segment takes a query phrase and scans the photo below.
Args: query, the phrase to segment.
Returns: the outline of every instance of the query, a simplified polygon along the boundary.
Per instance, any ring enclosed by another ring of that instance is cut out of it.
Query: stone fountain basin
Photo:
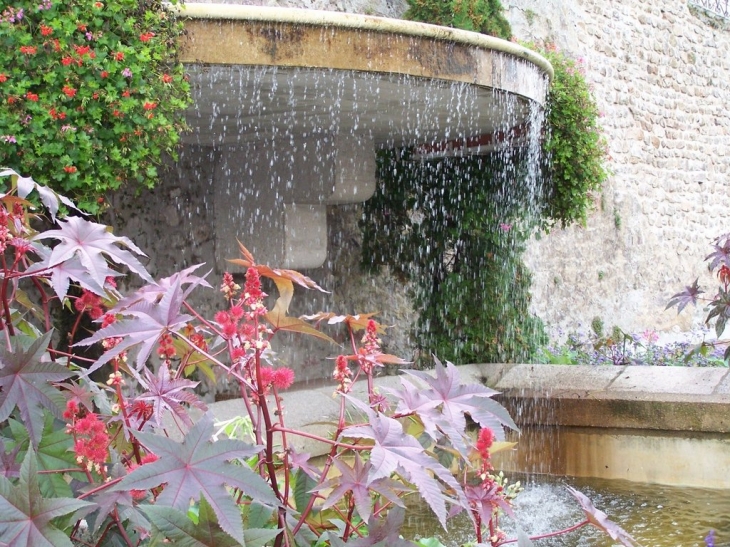
[[[543,57],[517,44],[476,33],[406,21],[335,12],[236,5],[187,3],[181,10],[186,22],[181,57],[190,78],[194,103],[186,115],[191,131],[183,139],[188,144],[210,148],[210,160],[215,162],[216,253],[219,269],[225,269],[224,259],[237,256],[236,238],[249,243],[258,261],[288,268],[321,267],[327,256],[326,204],[362,202],[375,191],[375,153],[382,146],[423,146],[425,155],[482,154],[503,146],[524,144],[531,119],[544,103],[551,66]]]
[[[638,482],[705,488],[730,488],[730,475],[724,471],[730,468],[730,371],[725,368],[654,367],[650,366],[600,367],[521,364],[462,365],[458,368],[462,381],[483,383],[502,392],[497,398],[507,407],[522,431],[516,450],[494,455],[495,466],[506,471],[627,480]],[[326,437],[333,429],[339,406],[330,383],[312,387],[300,386],[283,394],[287,426]],[[227,419],[246,413],[243,403],[236,399],[211,404],[211,410],[218,419]],[[329,451],[329,445],[289,435],[288,441],[299,451],[321,456]],[[378,387],[400,387],[400,380],[395,375],[377,378]],[[366,386],[358,382],[354,393],[362,399]]]

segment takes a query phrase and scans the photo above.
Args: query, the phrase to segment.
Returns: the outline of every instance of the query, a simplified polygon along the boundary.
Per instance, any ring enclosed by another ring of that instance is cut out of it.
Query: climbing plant
[[[362,222],[364,267],[373,269],[386,265],[410,282],[419,317],[414,333],[417,346],[427,355],[433,352],[459,362],[529,361],[546,338],[542,323],[529,312],[531,277],[521,258],[527,240],[536,230],[584,222],[598,192],[606,178],[606,149],[598,122],[599,112],[580,64],[549,46],[540,49],[555,67],[545,108],[546,114],[537,179],[526,174],[529,157],[521,150],[472,158],[449,158],[425,163],[412,162],[408,151],[387,151],[380,156],[379,187],[374,197],[365,204]],[[511,33],[499,2],[410,0],[407,18],[510,37]]]
[[[189,86],[177,57],[177,39],[182,31],[182,26],[160,0],[116,0],[107,2],[90,0],[14,0],[2,3],[0,18],[0,165],[9,166],[22,173],[33,173],[38,181],[76,197],[84,209],[97,211],[102,194],[127,182],[148,186],[154,185],[163,152],[175,156],[175,148],[183,127],[182,112],[189,103]]]
[[[505,39],[510,39],[512,34],[510,25],[503,13],[503,8],[499,0],[408,0],[409,8],[405,14],[405,18],[414,20],[479,32]]]
[[[606,167],[607,149],[598,121],[600,112],[589,86],[585,79],[582,60],[574,60],[558,50],[554,45],[547,45],[539,50],[553,65],[554,75],[550,84],[547,105],[546,135],[543,144],[544,167],[543,172],[546,196],[544,217],[547,225],[558,223],[564,227],[576,222],[583,223],[594,202],[595,193],[600,190],[608,175]]]
[[[371,270],[387,264],[396,275],[410,282],[419,319],[414,332],[415,339],[424,356],[439,350],[456,362],[496,362],[529,360],[546,340],[541,321],[529,313],[531,275],[520,258],[531,229],[525,212],[531,205],[536,189],[524,172],[525,159],[518,149],[505,154],[467,158],[447,158],[430,162],[415,161],[410,150],[390,151],[379,154],[378,187],[374,196],[365,205],[361,225],[363,232],[363,265]],[[516,168],[520,173],[503,169],[506,162]]]

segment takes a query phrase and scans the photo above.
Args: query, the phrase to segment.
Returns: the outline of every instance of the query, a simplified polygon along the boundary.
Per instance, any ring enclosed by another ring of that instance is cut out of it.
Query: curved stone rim
[[[187,3],[182,6],[173,7],[184,17],[192,19],[237,20],[319,26],[330,26],[348,29],[414,36],[455,43],[510,54],[530,62],[539,68],[551,79],[554,75],[553,68],[549,61],[537,53],[518,44],[494,37],[474,32],[418,22],[357,14],[316,10],[243,5]]]

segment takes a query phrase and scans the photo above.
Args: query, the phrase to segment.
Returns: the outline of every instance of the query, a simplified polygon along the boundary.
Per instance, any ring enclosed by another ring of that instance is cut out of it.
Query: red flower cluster
[[[54,30],[50,27],[42,24],[41,23],[40,28],[42,36],[48,36],[52,34]]]
[[[37,47],[33,46],[21,46],[20,48],[20,52],[27,55],[35,55],[37,52]]]
[[[223,292],[224,296],[227,300],[231,300],[236,294],[241,287],[235,283],[232,274],[229,272],[224,272],[223,280],[220,291]]]
[[[26,97],[29,101],[36,102],[39,100],[39,96],[36,94],[31,92],[27,92],[26,95]]]
[[[66,114],[63,112],[58,112],[55,108],[51,108],[49,111],[50,116],[54,119],[58,119],[63,120],[66,118]],[[73,172],[75,171],[70,171]]]
[[[65,172],[71,174],[75,173],[77,172],[77,168],[74,166],[65,166],[64,169]]]
[[[492,467],[489,461],[491,456],[490,449],[492,446],[495,439],[494,432],[489,428],[481,428],[475,447],[482,460],[482,471],[485,472],[492,469]]]
[[[343,393],[347,393],[352,382],[352,371],[349,367],[347,358],[343,355],[339,355],[336,360],[336,365],[333,374],[333,379],[339,383],[337,391]]]
[[[168,74],[164,74],[160,77],[164,84],[165,83],[167,84],[172,83],[173,79],[174,78],[170,75]]]
[[[74,437],[74,451],[76,455],[77,462],[82,465],[85,460],[88,470],[94,465],[99,471],[99,466],[106,461],[110,439],[106,431],[106,426],[95,413],[87,413],[84,417],[78,418],[79,409],[78,404],[73,400],[69,400],[63,417],[71,421],[66,430]]]
[[[101,297],[85,289],[84,289],[81,297],[77,298],[74,304],[75,309],[80,313],[88,312],[89,316],[94,320],[100,318],[104,313],[102,305]],[[66,172],[75,172],[75,166],[73,171],[69,171],[65,167]]]
[[[77,91],[76,89],[70,86],[66,85],[67,86],[64,86],[62,90],[65,95],[70,98],[72,98],[76,95]]]
[[[261,367],[261,372],[262,382],[265,392],[273,385],[278,390],[288,389],[293,383],[295,376],[294,372],[292,369],[285,367],[275,369],[268,367]]]
[[[148,33],[144,33],[140,34],[139,39],[143,42],[147,42],[152,39],[155,35],[155,33],[151,32],[146,32]]]
[[[158,345],[157,352],[158,356],[166,361],[168,361],[173,358],[176,354],[176,350],[173,344],[173,340],[172,336],[168,333],[161,335]]]
[[[2,73],[0,73],[0,83],[3,83],[7,81],[8,77],[6,74]]]

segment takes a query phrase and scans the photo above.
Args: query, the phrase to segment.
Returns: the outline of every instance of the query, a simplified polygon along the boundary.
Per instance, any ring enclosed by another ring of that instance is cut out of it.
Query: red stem
[[[538,540],[556,536],[568,533],[576,530],[591,523],[589,520],[586,520],[572,526],[559,531],[554,532],[528,538],[531,540]],[[511,543],[515,543],[519,540],[516,538],[499,543],[497,547]]]

